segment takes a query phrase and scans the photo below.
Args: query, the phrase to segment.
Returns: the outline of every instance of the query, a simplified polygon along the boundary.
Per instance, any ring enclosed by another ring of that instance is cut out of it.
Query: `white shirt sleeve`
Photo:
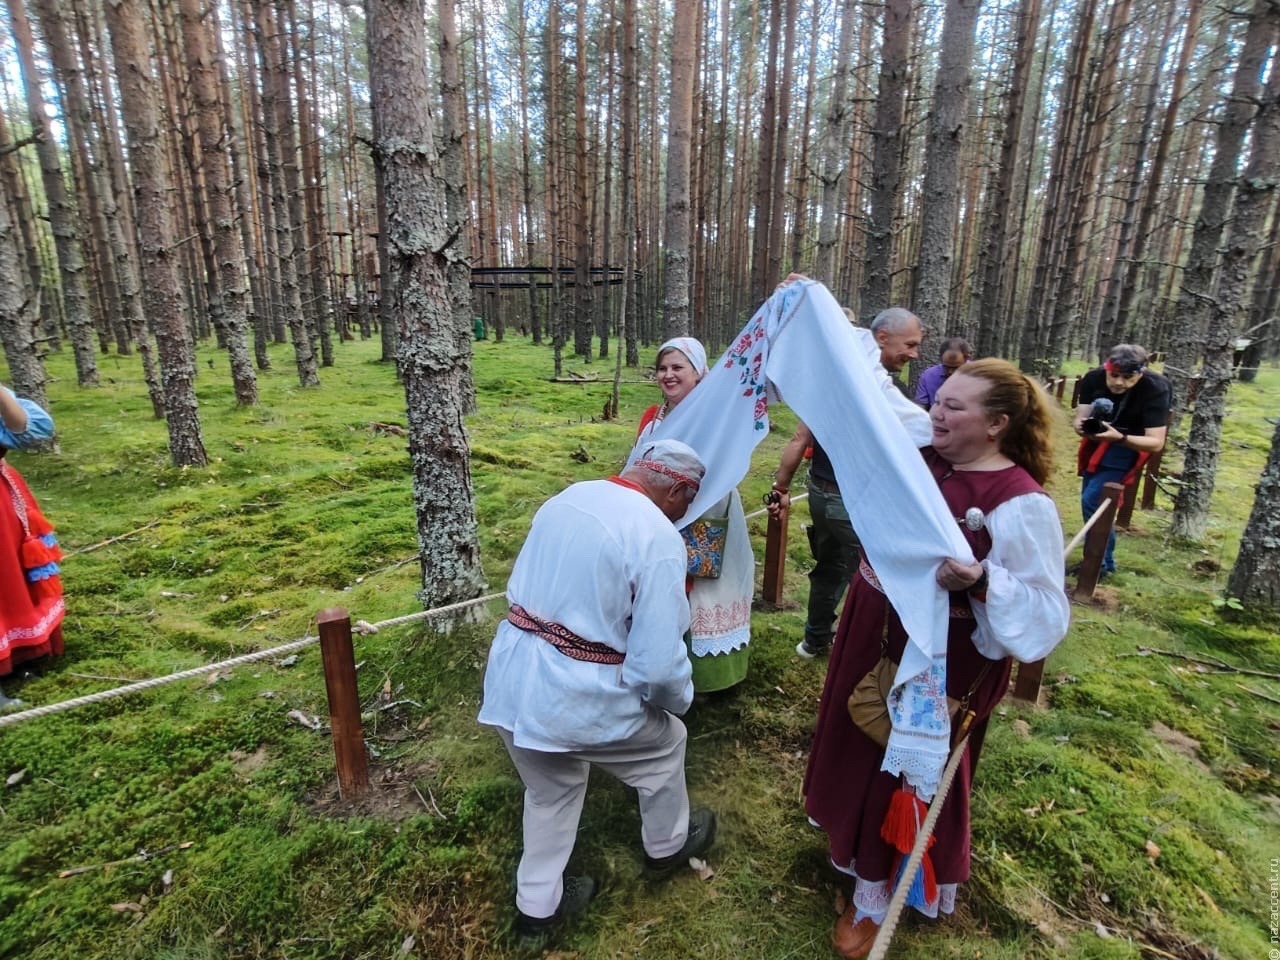
[[[892,411],[902,424],[916,447],[925,447],[932,443],[932,427],[930,417],[925,410],[902,393],[881,362],[880,349],[870,330],[858,327],[854,331],[859,345],[863,350],[884,393]]]
[[[979,652],[989,659],[1013,658],[1026,663],[1045,658],[1066,634],[1070,620],[1070,603],[1064,588],[1063,540],[1060,517],[1050,496],[1036,493],[1016,497],[1000,505],[987,516],[987,527],[992,538],[992,548],[983,563],[989,579],[985,602],[971,601],[977,627],[972,639]]]
[[[693,689],[689,656],[683,639],[690,623],[690,607],[684,592],[684,574],[687,563],[682,542],[679,557],[652,559],[633,585],[633,602],[622,671],[622,683],[637,692],[642,701],[675,714],[683,714],[692,703]]]

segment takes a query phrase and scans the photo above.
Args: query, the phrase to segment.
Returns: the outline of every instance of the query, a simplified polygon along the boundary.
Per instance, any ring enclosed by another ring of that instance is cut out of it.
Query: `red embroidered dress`
[[[21,662],[48,654],[59,655],[63,652],[61,629],[64,606],[58,563],[62,555],[50,524],[43,516],[35,499],[18,471],[4,461],[0,448],[0,676],[9,675]]]

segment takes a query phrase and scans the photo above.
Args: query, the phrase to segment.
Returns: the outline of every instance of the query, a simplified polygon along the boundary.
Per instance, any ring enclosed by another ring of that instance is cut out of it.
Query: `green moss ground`
[[[22,778],[0,789],[0,956],[50,958],[516,957],[506,938],[520,829],[520,784],[496,738],[473,723],[495,607],[482,623],[440,636],[417,624],[357,639],[368,739],[376,751],[374,800],[355,807],[336,800],[329,738],[287,718],[327,714],[318,649],[309,647],[292,664],[270,660],[0,730],[0,774]],[[1276,622],[1227,622],[1219,601],[1280,405],[1280,373],[1265,370],[1257,384],[1234,387],[1212,525],[1203,546],[1169,543],[1167,495],[1119,545],[1120,576],[1100,589],[1102,605],[1077,608],[1072,634],[1047,665],[1043,708],[1004,705],[987,740],[974,798],[974,874],[951,921],[904,923],[893,956],[943,958],[1264,956],[1268,860],[1280,855],[1280,705],[1280,684],[1262,677],[1206,672],[1187,660],[1134,656],[1140,644],[1280,672]],[[373,343],[352,343],[312,391],[297,388],[288,347],[274,347],[259,408],[235,408],[223,354],[201,349],[199,393],[209,469],[171,468],[163,424],[152,419],[135,358],[102,357],[103,388],[78,390],[68,355],[50,358],[61,450],[45,456],[13,454],[67,547],[67,657],[4,685],[31,704],[49,703],[300,638],[319,609],[340,604],[370,622],[415,611],[416,550],[405,439],[370,424],[405,424],[402,391]],[[834,898],[819,835],[806,826],[797,796],[824,665],[794,657],[804,620],[800,608],[756,614],[751,675],[737,692],[696,702],[689,718],[691,792],[722,815],[709,883],[687,873],[658,888],[642,881],[634,796],[602,776],[593,780],[574,863],[606,880],[598,904],[561,942],[561,957],[824,957]],[[624,384],[621,421],[596,423],[610,386],[549,384],[550,351],[518,340],[475,344],[479,413],[469,419],[485,572],[492,590],[501,589],[535,507],[570,482],[613,472],[655,387]],[[742,489],[747,504],[758,503],[795,418],[781,409]],[[1055,492],[1069,531],[1080,525],[1065,413]],[[808,564],[799,507],[788,546],[787,595],[803,602]],[[613,360],[572,368],[608,376]],[[98,866],[189,842],[149,859]],[[753,538],[763,550],[764,522],[753,520]],[[95,867],[59,880],[61,869]]]

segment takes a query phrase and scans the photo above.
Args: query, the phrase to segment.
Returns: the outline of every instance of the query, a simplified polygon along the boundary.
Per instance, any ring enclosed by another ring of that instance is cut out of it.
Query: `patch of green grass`
[[[508,937],[520,841],[521,785],[497,737],[475,724],[485,654],[500,603],[442,635],[419,623],[357,638],[358,681],[381,807],[370,810],[337,802],[330,739],[289,716],[328,718],[319,651],[309,646],[293,661],[267,660],[0,730],[0,773],[15,780],[0,790],[0,956],[111,958],[517,957]],[[1169,542],[1167,494],[1120,540],[1121,575],[1102,589],[1105,605],[1077,608],[1071,635],[1046,666],[1044,709],[1006,705],[991,721],[973,796],[973,873],[954,919],[938,924],[907,918],[894,940],[895,957],[1136,959],[1154,948],[1179,956],[1261,957],[1266,859],[1280,850],[1279,709],[1280,683],[1138,650],[1139,646],[1280,672],[1280,644],[1273,619],[1226,619],[1219,600],[1269,441],[1280,374],[1265,370],[1257,383],[1233,388],[1210,534],[1200,546]],[[344,344],[316,390],[297,388],[288,346],[273,346],[258,408],[235,408],[223,355],[202,347],[198,388],[209,468],[183,471],[168,465],[164,424],[152,419],[136,358],[101,357],[105,386],[79,391],[68,354],[49,358],[61,450],[42,456],[14,454],[67,547],[68,656],[4,687],[34,704],[50,703],[314,634],[315,611],[338,605],[371,622],[417,610],[417,548],[406,440],[373,424],[405,424],[403,392],[374,342]],[[663,886],[644,882],[635,794],[603,776],[593,778],[572,864],[606,880],[597,904],[563,939],[569,957],[777,958],[826,955],[834,895],[821,834],[807,826],[798,797],[825,664],[797,659],[810,561],[798,506],[787,545],[786,608],[754,616],[751,674],[736,692],[698,699],[688,717],[690,792],[721,814],[709,883],[683,873]],[[486,580],[500,590],[538,505],[570,482],[614,473],[630,449],[639,412],[656,397],[654,386],[623,384],[620,421],[599,421],[609,383],[551,384],[551,351],[519,339],[475,344],[479,413],[467,420]],[[749,512],[759,503],[796,418],[780,408],[741,489]],[[1080,525],[1071,433],[1064,414],[1052,487],[1069,533]],[[763,557],[765,522],[749,521],[758,559]],[[571,367],[608,374],[613,360]]]

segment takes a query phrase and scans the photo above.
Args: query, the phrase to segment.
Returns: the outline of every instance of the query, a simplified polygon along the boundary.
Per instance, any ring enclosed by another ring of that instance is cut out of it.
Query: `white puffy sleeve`
[[[1011,657],[1026,663],[1045,658],[1064,637],[1070,623],[1070,603],[1064,589],[1063,538],[1060,519],[1054,502],[1047,494],[1035,493],[1016,497],[1000,505],[986,517],[993,546],[983,564],[989,579],[985,601],[971,601],[977,627],[972,639],[977,650],[988,659]]]

